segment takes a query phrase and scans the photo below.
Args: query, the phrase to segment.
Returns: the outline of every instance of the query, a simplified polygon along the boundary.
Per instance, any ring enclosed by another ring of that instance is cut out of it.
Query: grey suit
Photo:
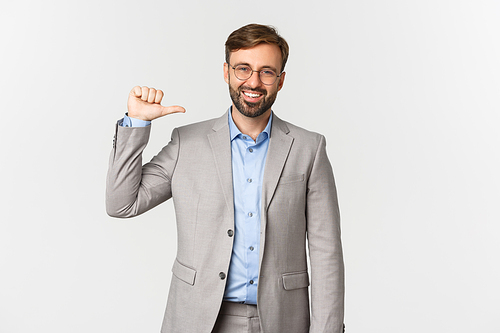
[[[107,213],[116,217],[130,217],[138,215],[172,197],[174,201],[177,223],[178,245],[162,332],[198,333],[211,332],[222,301],[232,251],[234,222],[231,150],[229,135],[228,116],[227,112],[222,117],[174,129],[170,143],[148,163],[142,166],[142,152],[148,141],[151,126],[143,128],[130,128],[116,127],[115,143],[111,154],[107,182]],[[326,154],[324,137],[287,123],[274,115],[263,183],[261,216],[260,263],[258,293],[258,307],[262,331],[266,333],[342,332],[344,304],[344,271],[336,190],[332,170]],[[311,268],[311,319],[308,293],[309,279],[306,254],[306,234],[308,240]]]

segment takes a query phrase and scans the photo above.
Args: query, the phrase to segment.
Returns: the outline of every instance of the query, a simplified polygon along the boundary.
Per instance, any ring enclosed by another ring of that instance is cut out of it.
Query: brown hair
[[[243,48],[250,48],[262,43],[275,44],[280,48],[282,57],[282,64],[281,71],[283,71],[288,58],[289,51],[289,47],[285,39],[279,35],[276,29],[272,26],[256,24],[248,24],[232,32],[229,36],[225,44],[225,50],[226,62],[229,64],[230,53]]]

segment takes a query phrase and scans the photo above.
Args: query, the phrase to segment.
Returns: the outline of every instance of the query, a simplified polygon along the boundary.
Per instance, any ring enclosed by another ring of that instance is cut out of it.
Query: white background
[[[106,216],[104,205],[105,178],[115,122],[124,115],[129,90],[135,85],[149,85],[166,91],[165,105],[180,104],[188,113],[169,116],[154,122],[151,141],[144,155],[147,161],[168,142],[173,127],[222,115],[231,102],[223,79],[224,43],[230,32],[251,22],[275,25],[291,46],[286,81],[274,109],[281,118],[325,135],[337,182],[341,210],[346,269],[346,326],[349,333],[500,332],[500,274],[499,151],[500,99],[500,2],[473,0],[290,1],[96,1],[30,0],[4,3],[0,12],[1,199],[0,250],[0,332],[101,333],[158,332],[162,321],[176,247],[175,220],[171,201],[137,218],[123,221]]]

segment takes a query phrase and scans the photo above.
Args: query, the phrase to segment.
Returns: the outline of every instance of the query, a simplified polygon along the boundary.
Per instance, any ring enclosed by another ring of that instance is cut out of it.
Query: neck
[[[271,114],[271,108],[263,114],[257,117],[248,117],[241,114],[233,104],[232,108],[233,112],[231,113],[233,121],[239,130],[244,134],[248,135],[255,141],[260,133],[264,130],[267,125],[269,118]]]

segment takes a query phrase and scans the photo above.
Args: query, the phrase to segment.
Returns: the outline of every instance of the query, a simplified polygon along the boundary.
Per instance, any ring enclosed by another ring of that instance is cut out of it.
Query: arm
[[[108,215],[116,217],[130,217],[139,215],[171,197],[171,188],[170,184],[177,158],[179,144],[178,133],[175,129],[172,134],[172,139],[152,161],[142,166],[142,153],[148,142],[151,126],[143,127],[121,127],[117,123],[114,142],[110,157],[106,187],[106,208]],[[130,116],[134,118],[149,121],[170,113],[185,112],[184,108],[175,106],[171,107],[164,107],[160,105],[163,93],[146,87],[135,87],[129,94],[128,108]]]
[[[173,131],[170,143],[162,149],[158,155],[154,157],[152,161],[142,166],[142,153],[149,139],[150,127],[126,128],[116,125],[115,145],[110,156],[106,187],[106,208],[108,215],[115,217],[131,217],[139,215],[171,197],[171,180],[175,167],[179,145],[177,129]]]
[[[311,302],[312,314],[310,332],[315,333],[339,333],[343,332],[344,306],[344,269],[340,229],[340,215],[338,206],[336,189],[332,169],[326,153],[326,144],[323,135],[319,144],[308,183],[307,208],[307,230],[311,268]]]

